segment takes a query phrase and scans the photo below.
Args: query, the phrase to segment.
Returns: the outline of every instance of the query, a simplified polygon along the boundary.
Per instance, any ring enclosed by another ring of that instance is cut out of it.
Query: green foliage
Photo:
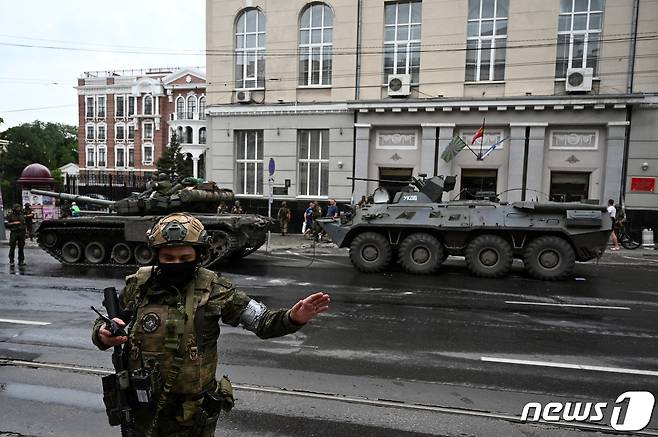
[[[181,147],[178,137],[174,133],[169,146],[165,148],[162,155],[157,162],[157,169],[158,173],[164,173],[168,175],[171,180],[184,178],[192,175],[193,173],[192,160],[185,157],[180,151]]]
[[[33,163],[39,163],[49,168],[53,174],[57,168],[71,162],[78,163],[78,152],[77,127],[58,123],[46,123],[39,121],[35,121],[10,128],[0,133],[0,138],[9,141],[6,147],[0,150],[0,184],[5,205],[10,204],[19,199],[14,197],[19,195],[15,183],[26,166]]]

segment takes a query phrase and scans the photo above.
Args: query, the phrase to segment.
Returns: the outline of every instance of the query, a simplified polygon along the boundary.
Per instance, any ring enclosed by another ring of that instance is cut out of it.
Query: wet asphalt
[[[219,374],[228,374],[236,385],[237,408],[221,421],[216,436],[258,436],[587,435],[608,434],[611,408],[619,394],[632,390],[658,392],[658,285],[658,258],[639,252],[605,256],[602,261],[578,264],[573,279],[560,282],[543,282],[528,278],[517,264],[509,277],[501,280],[472,278],[459,258],[450,258],[435,276],[411,276],[396,268],[385,274],[360,274],[352,268],[344,250],[290,250],[278,248],[269,254],[260,251],[236,264],[219,266],[220,271],[248,294],[272,308],[287,307],[311,292],[323,290],[332,295],[331,309],[296,334],[264,342],[242,328],[222,327]],[[104,286],[121,286],[130,269],[82,269],[63,266],[37,248],[27,248],[27,267],[8,267],[6,246],[0,246],[0,435],[51,435],[90,436],[120,435],[106,424],[100,393],[99,372],[110,370],[110,354],[95,350],[88,339],[94,316],[88,305],[100,305]],[[605,419],[576,427],[572,424],[522,423],[518,420],[526,402],[552,402],[608,402]],[[658,434],[656,413],[645,432]],[[25,321],[51,324],[26,326]]]

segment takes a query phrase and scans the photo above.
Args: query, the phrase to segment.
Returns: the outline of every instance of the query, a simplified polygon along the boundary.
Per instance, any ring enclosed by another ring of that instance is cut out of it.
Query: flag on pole
[[[461,137],[455,135],[445,149],[441,155],[441,158],[446,162],[450,162],[463,148],[468,146]]]
[[[474,144],[478,139],[483,137],[484,133],[484,121],[482,125],[477,131],[476,131],[472,139],[471,144]]]
[[[496,147],[504,142],[508,138],[504,138],[493,144],[484,152],[480,158],[480,160],[482,160],[488,156]]]

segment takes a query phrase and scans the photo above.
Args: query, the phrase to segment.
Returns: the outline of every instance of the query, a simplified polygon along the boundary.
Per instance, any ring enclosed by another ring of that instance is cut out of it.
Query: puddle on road
[[[13,383],[6,383],[1,385],[0,395],[17,399],[52,404],[57,404],[75,407],[80,409],[105,410],[101,397],[98,393],[92,393],[79,390],[27,384]]]

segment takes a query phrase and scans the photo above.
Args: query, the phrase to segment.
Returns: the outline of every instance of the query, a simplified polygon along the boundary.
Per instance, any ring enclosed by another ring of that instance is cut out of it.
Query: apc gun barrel
[[[396,183],[408,183],[410,184],[415,182],[412,180],[395,180],[379,179],[365,178],[347,177],[348,180],[370,181],[375,182]]]
[[[98,205],[107,206],[113,206],[116,202],[112,201],[100,199],[84,196],[65,193],[59,193],[36,189],[31,189],[30,193],[46,196],[57,198],[64,200],[79,202],[85,202]]]

